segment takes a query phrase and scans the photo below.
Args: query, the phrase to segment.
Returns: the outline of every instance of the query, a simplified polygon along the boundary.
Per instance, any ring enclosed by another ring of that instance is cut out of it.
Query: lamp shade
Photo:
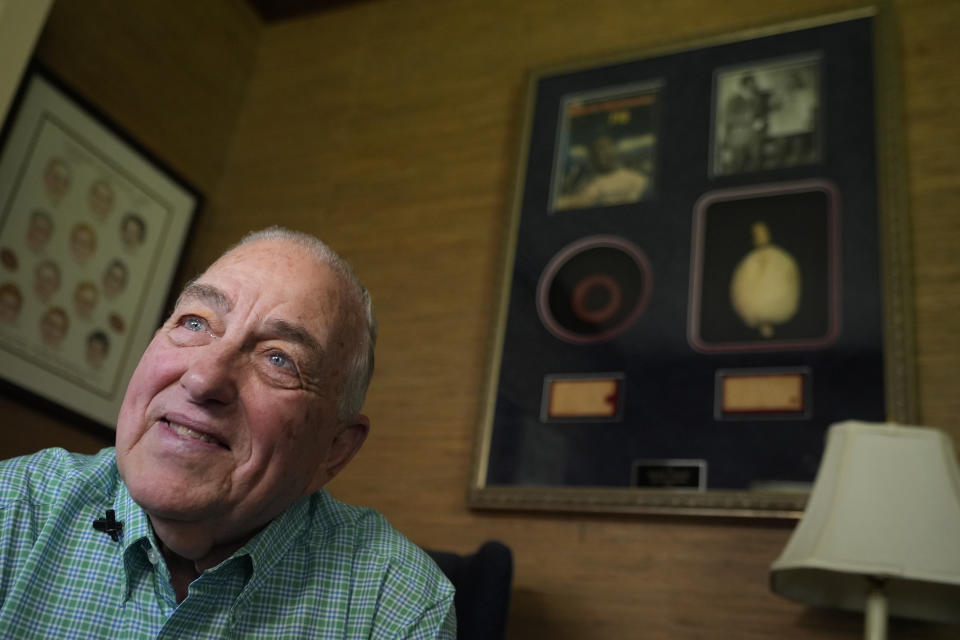
[[[936,429],[848,421],[830,427],[825,452],[803,517],[783,551],[770,570],[771,589],[780,595],[810,605],[863,611],[871,582],[882,581],[890,614],[943,622],[960,622],[960,473],[951,439]]]

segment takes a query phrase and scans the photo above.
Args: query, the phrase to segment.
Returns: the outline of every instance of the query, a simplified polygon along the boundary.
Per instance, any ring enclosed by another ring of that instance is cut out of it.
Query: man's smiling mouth
[[[184,425],[166,419],[162,420],[168,425],[173,432],[183,437],[195,439],[217,445],[225,449],[229,449],[223,442],[211,436],[194,430]]]

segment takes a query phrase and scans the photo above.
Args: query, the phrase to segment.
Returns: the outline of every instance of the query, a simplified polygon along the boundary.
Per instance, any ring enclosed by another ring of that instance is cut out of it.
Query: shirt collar
[[[293,543],[307,527],[309,521],[310,501],[310,496],[304,496],[295,502],[257,534],[231,557],[247,555],[251,558],[254,578],[268,574],[270,570],[281,558],[285,556]]]
[[[241,557],[249,557],[252,567],[251,587],[255,586],[286,553],[291,545],[307,527],[310,517],[310,496],[304,496],[298,500],[232,555],[208,571],[217,572]],[[134,578],[134,572],[142,570],[150,562],[148,558],[153,554],[159,559],[160,553],[149,518],[142,508],[134,502],[125,484],[121,480],[114,504],[117,521],[124,523],[120,542],[124,568],[123,601],[129,599]],[[153,563],[169,581],[165,562],[161,561]]]
[[[121,547],[125,555],[130,548],[141,543],[144,538],[152,540],[152,529],[146,513],[135,503],[130,495],[125,483],[121,482],[114,504],[117,520],[123,523]]]
[[[124,569],[122,593],[124,602],[129,599],[134,578],[134,572],[141,570],[149,561],[145,554],[154,553],[159,557],[159,553],[148,517],[141,507],[134,502],[125,484],[121,480],[114,503],[114,509],[116,513],[116,519],[123,524],[120,543]],[[165,567],[165,563],[157,563],[161,566]]]

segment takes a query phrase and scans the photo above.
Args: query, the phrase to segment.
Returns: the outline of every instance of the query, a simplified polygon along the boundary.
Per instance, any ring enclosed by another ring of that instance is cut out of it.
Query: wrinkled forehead
[[[319,295],[328,291],[333,295],[338,295],[343,286],[342,276],[332,267],[305,247],[291,240],[282,238],[269,238],[257,240],[232,248],[218,258],[198,279],[210,279],[219,277],[224,274],[247,273],[248,277],[255,275],[262,280],[284,280],[288,287],[297,288],[301,285],[308,289],[314,287]]]
[[[219,287],[218,283],[232,283],[225,293],[263,302],[268,306],[274,305],[281,306],[307,324],[322,323],[326,329],[346,330],[359,308],[345,275],[307,248],[287,239],[262,239],[239,246],[227,252],[209,267],[194,283]]]

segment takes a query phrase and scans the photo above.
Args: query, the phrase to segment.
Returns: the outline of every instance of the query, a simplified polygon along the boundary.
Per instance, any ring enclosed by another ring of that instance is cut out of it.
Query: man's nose
[[[241,365],[238,356],[239,351],[225,340],[221,339],[199,348],[180,379],[181,386],[187,391],[195,402],[202,403],[211,402],[219,404],[228,404],[236,400]]]

